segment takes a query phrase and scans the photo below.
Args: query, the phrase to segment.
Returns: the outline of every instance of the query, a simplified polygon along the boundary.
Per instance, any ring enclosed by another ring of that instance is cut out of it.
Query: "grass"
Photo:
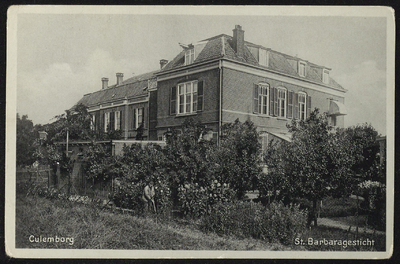
[[[103,211],[95,207],[59,200],[48,200],[44,198],[22,197],[17,199],[16,218],[16,248],[63,248],[86,249],[144,249],[177,250],[291,250],[291,248],[278,244],[268,243],[254,239],[238,239],[234,237],[220,237],[215,234],[205,234],[195,228],[195,224],[171,222],[167,221],[161,223],[150,217],[140,217],[108,211]],[[52,237],[56,236],[63,237],[74,237],[74,243],[32,243],[28,240],[31,235],[38,237]]]
[[[323,205],[321,209],[320,216],[321,217],[341,217],[354,216],[357,211],[357,203],[356,199],[353,199],[348,197],[340,198],[336,198],[328,197],[324,199],[323,200]],[[358,211],[361,213],[361,210]],[[360,200],[359,203],[361,203]]]
[[[297,237],[305,241],[305,245],[296,245],[295,241],[287,246],[277,243],[270,243],[258,239],[248,238],[240,238],[233,236],[219,236],[214,233],[202,233],[197,226],[199,221],[195,222],[183,219],[157,219],[153,216],[143,217],[103,210],[96,207],[62,200],[49,200],[44,198],[19,196],[17,200],[16,209],[16,248],[63,248],[86,249],[126,249],[189,250],[253,250],[274,251],[302,250],[323,251],[327,250],[340,251],[354,251],[385,250],[385,235],[369,235],[360,233],[357,237],[353,234],[338,229],[320,226],[305,231]],[[374,246],[357,246],[307,245],[308,238],[315,240],[349,240],[364,239],[374,240]],[[28,240],[31,235],[38,237],[73,237],[75,243],[32,243]]]

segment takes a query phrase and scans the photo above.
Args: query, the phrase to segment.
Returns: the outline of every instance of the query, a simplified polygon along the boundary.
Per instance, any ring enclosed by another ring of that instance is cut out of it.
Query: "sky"
[[[356,11],[354,16],[326,15],[327,9],[319,15],[315,13],[308,15],[298,15],[290,9],[283,13],[266,10],[265,15],[261,12],[236,12],[231,13],[227,11],[220,15],[213,9],[197,9],[186,14],[185,9],[179,9],[167,14],[144,14],[135,12],[117,11],[96,13],[93,6],[90,12],[79,11],[69,12],[22,12],[17,15],[16,36],[16,80],[17,98],[16,111],[21,115],[26,115],[36,124],[44,124],[54,121],[53,117],[62,113],[71,107],[84,95],[101,89],[101,77],[109,77],[109,85],[116,84],[116,72],[124,72],[124,79],[159,68],[159,59],[171,60],[182,50],[178,43],[191,43],[224,33],[230,36],[235,25],[241,25],[245,33],[245,40],[331,68],[330,76],[348,90],[345,96],[345,104],[348,113],[345,117],[345,127],[363,123],[370,123],[381,134],[386,135],[387,71],[387,17],[360,16]]]

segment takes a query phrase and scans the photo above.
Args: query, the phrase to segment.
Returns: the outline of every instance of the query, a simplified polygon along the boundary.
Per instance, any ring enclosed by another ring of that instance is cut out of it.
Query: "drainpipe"
[[[222,122],[222,60],[219,60],[219,121],[218,134],[218,138],[217,142],[218,148],[220,145],[221,130]]]

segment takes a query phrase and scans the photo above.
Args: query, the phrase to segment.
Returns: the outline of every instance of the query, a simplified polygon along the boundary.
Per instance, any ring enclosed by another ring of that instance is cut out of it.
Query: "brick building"
[[[346,90],[329,76],[330,68],[312,63],[304,59],[287,55],[263,46],[246,41],[241,26],[236,25],[231,36],[223,34],[190,44],[181,44],[182,50],[172,61],[161,60],[159,70],[131,78],[125,81],[122,80],[122,74],[117,73],[117,84],[108,87],[107,79],[103,77],[103,85],[101,90],[84,96],[79,102],[87,105],[93,116],[94,129],[121,129],[125,140],[136,137],[138,126],[142,125],[144,129],[143,135],[146,140],[162,140],[168,130],[179,129],[185,119],[192,118],[196,121],[200,121],[212,130],[207,137],[217,139],[222,125],[234,121],[237,117],[241,121],[250,120],[254,122],[266,142],[275,137],[290,140],[286,126],[293,118],[305,119],[313,108],[319,108],[321,112],[327,112],[333,126],[343,127],[345,114],[344,97]]]

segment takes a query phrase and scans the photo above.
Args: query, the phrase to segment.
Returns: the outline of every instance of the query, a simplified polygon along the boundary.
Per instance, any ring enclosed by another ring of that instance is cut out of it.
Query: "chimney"
[[[244,56],[244,31],[243,31],[241,26],[239,25],[235,25],[235,29],[233,29],[233,48],[238,56],[243,58]]]
[[[122,84],[123,80],[123,73],[116,73],[117,82],[117,86],[118,85]]]
[[[169,61],[165,59],[161,59],[160,62],[160,69],[162,69],[168,62]]]
[[[100,80],[102,80],[102,89],[104,89],[108,88],[108,81],[109,79],[104,77]]]

